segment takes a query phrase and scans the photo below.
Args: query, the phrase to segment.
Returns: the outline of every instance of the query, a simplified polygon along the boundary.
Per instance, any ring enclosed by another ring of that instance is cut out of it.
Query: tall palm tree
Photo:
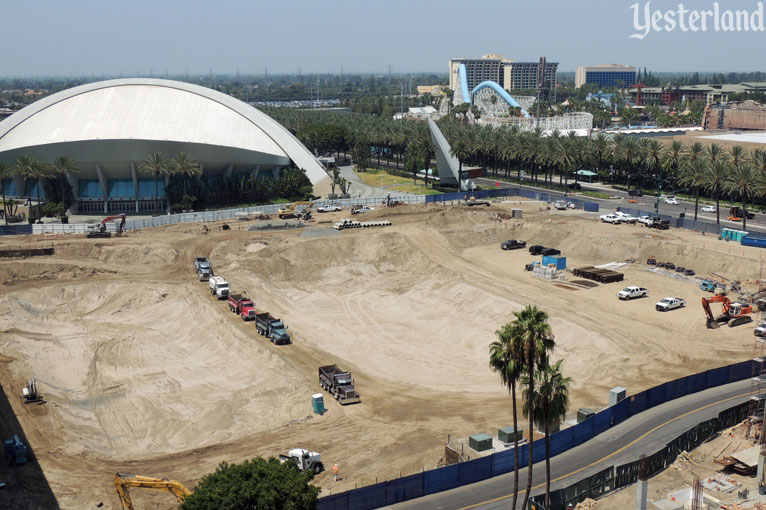
[[[163,153],[159,152],[155,152],[148,155],[146,159],[139,165],[139,171],[143,173],[152,174],[155,180],[155,199],[159,199],[158,190],[158,181],[160,175],[167,175],[169,171],[169,161]]]
[[[512,507],[514,510],[517,504],[519,481],[519,473],[518,436],[517,432],[518,426],[516,388],[523,371],[524,352],[519,337],[513,334],[513,323],[508,323],[495,333],[498,339],[489,345],[490,357],[490,368],[499,374],[503,385],[507,386],[512,399],[514,438],[514,483]]]
[[[12,177],[13,173],[10,166],[5,163],[0,163],[0,187],[2,187],[3,213],[4,220],[6,225],[8,225],[8,220],[7,216],[8,212],[6,202],[5,190],[5,186],[4,181]]]
[[[723,188],[730,193],[734,193],[740,196],[742,203],[742,211],[743,230],[746,230],[746,220],[747,222],[746,206],[747,198],[751,196],[763,194],[763,178],[759,176],[758,172],[750,163],[744,163],[733,168],[724,183]]]
[[[513,312],[517,319],[513,322],[512,335],[518,338],[524,349],[524,354],[527,383],[527,390],[529,395],[535,395],[535,370],[547,365],[548,354],[555,346],[552,330],[548,322],[548,315],[533,305],[528,305],[525,309],[519,312]],[[534,425],[533,417],[535,412],[534,398],[526,404],[529,412],[528,429],[529,453],[528,476],[525,496],[522,506],[522,510],[526,509],[532,485],[533,467]]]
[[[187,195],[186,176],[191,177],[202,174],[202,171],[199,167],[198,161],[188,153],[182,151],[177,153],[173,159],[168,163],[173,174],[178,174],[182,176],[183,182],[183,187],[184,195]]]
[[[722,161],[726,159],[727,155],[723,147],[717,144],[713,143],[707,147],[705,151],[705,155],[710,163],[714,163],[718,161]]]
[[[552,365],[548,364],[536,370],[536,376],[538,380],[538,389],[535,393],[530,395],[525,390],[525,414],[531,417],[540,428],[544,430],[546,450],[546,508],[550,508],[550,483],[551,479],[550,468],[550,433],[551,429],[559,426],[566,416],[569,401],[568,396],[569,386],[572,382],[571,378],[564,377],[561,370],[562,359]],[[530,402],[534,402],[534,416],[526,413],[530,412],[528,408]]]
[[[707,167],[703,181],[703,185],[714,195],[716,202],[716,206],[717,224],[720,224],[720,209],[719,205],[721,192],[724,188],[729,172],[727,165],[719,158]]]
[[[35,159],[31,169],[28,171],[27,176],[35,180],[36,184],[37,203],[38,221],[41,221],[42,214],[41,199],[40,195],[41,181],[44,178],[50,177],[52,174],[51,166],[46,163]],[[30,200],[30,218],[31,216],[31,202]]]
[[[695,206],[694,221],[697,221],[698,212],[699,194],[700,189],[704,186],[708,165],[708,163],[703,159],[696,159],[696,160],[686,162],[682,167],[679,181],[682,185],[687,186],[693,189],[695,196]]]
[[[27,193],[27,203],[31,205],[31,189],[26,184],[26,179],[30,177],[35,172],[35,168],[37,164],[37,159],[27,155],[23,155],[16,159],[15,163],[12,168],[13,173],[24,178],[25,186]]]

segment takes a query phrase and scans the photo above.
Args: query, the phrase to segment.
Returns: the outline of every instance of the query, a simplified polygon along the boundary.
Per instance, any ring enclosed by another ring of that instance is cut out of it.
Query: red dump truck
[[[345,405],[360,402],[359,393],[355,391],[353,379],[350,372],[343,371],[338,365],[319,366],[319,378],[320,386],[325,390],[331,393],[336,400],[338,400],[341,405]]]
[[[242,320],[254,320],[256,314],[254,301],[241,294],[229,295],[228,302],[229,308],[231,312],[239,314]]]

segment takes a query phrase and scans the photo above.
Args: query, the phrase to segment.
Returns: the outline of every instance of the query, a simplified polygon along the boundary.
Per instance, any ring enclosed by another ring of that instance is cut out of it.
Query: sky
[[[697,23],[693,32],[688,24],[689,14],[684,14],[685,31],[681,30],[678,0],[577,0],[406,0],[273,0],[266,2],[258,0],[134,0],[115,2],[108,0],[38,0],[34,2],[2,2],[3,38],[0,76],[111,76],[205,74],[211,71],[215,74],[263,74],[267,67],[270,74],[325,73],[387,73],[389,64],[393,73],[447,72],[450,57],[474,57],[496,52],[514,60],[535,61],[541,56],[559,64],[559,71],[573,71],[577,65],[616,63],[646,67],[655,71],[683,71],[718,72],[766,70],[766,31],[715,31],[713,17],[708,17],[706,32]],[[757,23],[759,3],[754,0],[687,0],[683,5],[686,10],[720,10],[746,10]],[[663,20],[647,32],[644,28],[646,9]],[[730,26],[719,16],[719,29]],[[671,31],[667,10],[675,26]]]

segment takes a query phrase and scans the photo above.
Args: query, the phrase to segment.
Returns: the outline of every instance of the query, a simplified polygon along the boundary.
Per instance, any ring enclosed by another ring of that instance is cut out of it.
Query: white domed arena
[[[162,177],[157,184],[153,175],[141,172],[141,164],[151,153],[160,152],[170,158],[178,152],[186,152],[199,162],[202,174],[196,177],[201,185],[213,185],[223,179],[243,175],[278,179],[281,172],[290,167],[304,169],[318,196],[329,191],[330,178],[315,157],[286,129],[256,108],[223,93],[188,83],[157,79],[116,79],[86,84],[59,92],[31,104],[0,123],[0,161],[12,165],[20,156],[27,155],[49,163],[59,156],[66,156],[75,162],[77,170],[65,175],[76,198],[70,212],[94,213],[129,212],[147,213],[164,211],[167,207],[164,198],[168,177]],[[37,196],[36,181],[15,176],[1,182],[7,197]]]

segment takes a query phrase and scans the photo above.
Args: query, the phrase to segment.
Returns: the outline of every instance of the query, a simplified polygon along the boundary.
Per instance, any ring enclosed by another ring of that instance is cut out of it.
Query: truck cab
[[[287,455],[280,455],[279,459],[282,463],[294,461],[300,471],[312,471],[317,474],[324,470],[320,455],[318,452],[311,452],[308,450],[299,448],[289,450]]]
[[[291,339],[290,335],[286,332],[287,327],[281,320],[271,323],[271,332],[270,336],[273,343],[278,344],[285,344],[290,343]]]
[[[209,280],[209,285],[211,293],[216,296],[220,300],[225,299],[228,297],[230,289],[229,284],[222,277],[212,276]]]

